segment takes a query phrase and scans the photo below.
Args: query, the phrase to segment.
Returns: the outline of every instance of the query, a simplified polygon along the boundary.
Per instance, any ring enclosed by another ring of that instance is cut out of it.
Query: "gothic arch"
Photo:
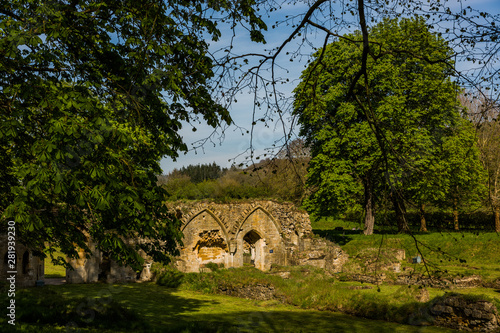
[[[2,259],[2,266],[0,266],[1,267],[5,269],[3,270],[16,271],[19,266],[21,256],[20,258],[20,256],[17,249],[14,251],[15,255],[15,268],[13,269],[8,268],[8,256],[13,252],[6,251]]]
[[[30,254],[28,250],[26,250],[23,255],[22,258],[22,274],[28,274],[28,272],[30,268],[31,265],[30,260]]]
[[[209,214],[215,221],[220,227],[224,235],[224,237],[227,244],[229,240],[228,233],[224,225],[221,221],[210,209],[206,208],[201,210],[197,213],[190,216],[189,217],[188,221],[184,224],[181,230],[183,233],[185,229],[196,217],[197,217],[205,212]]]
[[[273,223],[275,227],[279,234],[283,233],[282,232],[281,226],[279,224],[272,215],[266,209],[259,205],[253,209],[247,214],[239,225],[238,230],[236,237],[237,239],[249,217],[258,210],[260,210],[269,217],[269,218]]]

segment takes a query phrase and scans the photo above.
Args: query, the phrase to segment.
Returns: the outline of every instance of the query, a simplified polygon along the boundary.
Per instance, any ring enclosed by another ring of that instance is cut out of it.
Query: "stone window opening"
[[[5,270],[10,270],[12,269],[8,269],[8,252],[6,252],[3,258],[4,259],[3,262],[2,266],[4,269]],[[17,265],[17,260],[16,263]]]
[[[291,240],[294,245],[298,245],[299,243],[299,238],[300,238],[297,232],[298,231],[294,231],[291,236]]]
[[[29,251],[26,250],[23,255],[22,260],[22,274],[28,274],[29,271],[31,267],[30,266],[30,256]]]
[[[220,230],[206,230],[199,233],[199,238],[194,247],[193,250],[196,253],[197,257],[201,264],[205,264],[209,262],[220,263],[224,263],[224,257],[228,254],[229,250],[228,246],[225,240],[222,236]]]

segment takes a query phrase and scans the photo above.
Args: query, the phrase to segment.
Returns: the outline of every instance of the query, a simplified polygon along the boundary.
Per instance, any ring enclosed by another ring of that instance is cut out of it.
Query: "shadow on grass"
[[[189,321],[181,323],[177,327],[173,327],[168,332],[286,332],[326,332],[373,333],[377,332],[438,333],[457,332],[457,331],[434,327],[412,326],[354,317],[342,314],[310,310],[270,311],[260,310],[262,311],[247,311],[228,314],[221,313],[208,316],[204,315],[194,315],[189,317]]]
[[[32,332],[177,332],[189,333],[218,332],[391,332],[417,332],[426,333],[454,331],[433,327],[418,327],[353,317],[347,315],[324,311],[306,310],[280,304],[278,301],[257,301],[218,295],[212,295],[161,287],[153,283],[118,285],[97,284],[53,286],[27,289],[27,295],[35,301],[41,297],[57,297],[67,304],[75,300],[82,303],[76,307],[85,320],[92,318],[91,310],[97,308],[103,300],[116,302],[123,306],[124,312],[132,311],[134,315],[127,324],[112,321],[117,319],[109,318],[110,324],[96,328],[91,321],[80,331],[79,327],[65,324],[59,325],[28,323],[23,331]],[[0,318],[0,328],[5,323]],[[23,325],[22,321],[17,323]]]
[[[206,307],[216,307],[219,302],[208,299],[198,298],[186,298],[175,294],[178,289],[172,288],[165,288],[152,283],[110,284],[103,284],[71,285],[57,286],[55,290],[62,292],[65,297],[71,298],[85,297],[89,299],[95,298],[97,301],[103,297],[110,297],[126,307],[132,309],[142,317],[142,319],[154,326],[156,326],[160,323],[166,327],[175,326],[179,321],[183,321],[182,317],[187,313],[195,313]]]
[[[143,284],[112,285],[112,297],[128,308],[133,309],[143,321],[147,322],[150,327],[145,332],[247,332],[386,332],[390,331],[401,332],[454,332],[432,327],[424,328],[353,317],[343,314],[329,312],[325,311],[305,310],[283,305],[276,301],[262,302],[226,296],[205,294],[162,287],[152,283]],[[99,288],[107,288],[107,284],[97,285],[72,286],[59,286],[61,291],[66,288],[75,297],[82,296],[79,291],[89,297],[103,296]]]
[[[343,231],[335,230],[329,230],[313,229],[314,234],[331,241],[341,246],[346,244],[352,240],[354,238],[349,235],[357,235],[361,232],[358,230],[341,230]]]

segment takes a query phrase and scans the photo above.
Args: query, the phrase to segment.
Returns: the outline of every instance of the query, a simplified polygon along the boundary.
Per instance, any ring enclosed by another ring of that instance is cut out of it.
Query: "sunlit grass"
[[[49,257],[45,258],[44,262],[44,266],[45,278],[64,278],[66,275],[66,268],[60,265],[54,265],[51,260],[49,255]],[[53,253],[54,257],[59,257],[57,256],[65,257],[65,255],[61,252],[57,251]]]
[[[407,260],[417,255],[422,255],[430,266],[406,264],[414,269],[423,273],[428,271],[426,270],[447,272],[457,275],[479,275],[488,281],[500,278],[500,257],[492,254],[500,253],[500,235],[496,233],[474,233],[468,232],[420,234],[412,236],[404,234],[392,235],[376,234],[368,236],[357,233],[350,234],[345,232],[329,230],[327,236],[341,245],[343,250],[347,252],[351,259],[360,257],[360,263],[363,259],[361,253],[367,249],[389,248],[405,250]]]
[[[209,295],[186,290],[179,290],[162,287],[152,283],[116,285],[97,284],[54,286],[28,289],[22,292],[31,293],[34,300],[40,297],[54,297],[53,290],[69,302],[76,299],[80,302],[79,309],[82,315],[91,322],[92,314],[90,310],[91,304],[96,305],[112,300],[133,311],[150,326],[143,332],[339,332],[452,332],[454,331],[433,327],[418,327],[353,317],[332,312],[302,309],[272,301],[256,301],[220,295]],[[72,331],[69,326],[63,325],[50,327],[24,324],[24,331],[43,332]],[[128,329],[98,329],[90,327],[80,330],[84,332],[142,332],[140,328]],[[5,323],[2,317],[0,324],[3,328]],[[17,323],[23,327],[22,322]]]

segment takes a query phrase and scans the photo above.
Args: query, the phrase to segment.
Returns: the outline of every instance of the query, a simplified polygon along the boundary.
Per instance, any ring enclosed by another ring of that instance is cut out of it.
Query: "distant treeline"
[[[293,162],[286,160],[265,160],[255,166],[247,168],[233,167],[229,169],[221,168],[214,163],[202,165],[192,165],[172,171],[169,175],[159,177],[159,183],[165,187],[169,195],[168,199],[173,201],[184,199],[190,200],[211,199],[219,201],[226,201],[234,199],[275,199],[294,202],[300,204],[305,194],[304,180],[307,160],[303,162],[300,166],[292,170],[291,164],[298,161]]]
[[[190,200],[210,199],[218,201],[228,201],[234,199],[272,199],[293,202],[300,205],[306,195],[305,179],[310,158],[309,150],[304,146],[303,140],[296,139],[283,148],[275,157],[262,160],[257,164],[249,166],[233,166],[229,169],[221,167],[214,162],[210,164],[189,165],[178,169],[174,169],[171,173],[159,177],[159,183],[165,187],[169,195],[168,199],[173,201],[185,199]]]
[[[221,167],[214,162],[211,164],[207,164],[189,165],[180,169],[175,169],[172,173],[173,175],[177,174],[187,176],[189,177],[192,183],[197,184],[209,180],[213,180],[221,178],[228,169]]]

